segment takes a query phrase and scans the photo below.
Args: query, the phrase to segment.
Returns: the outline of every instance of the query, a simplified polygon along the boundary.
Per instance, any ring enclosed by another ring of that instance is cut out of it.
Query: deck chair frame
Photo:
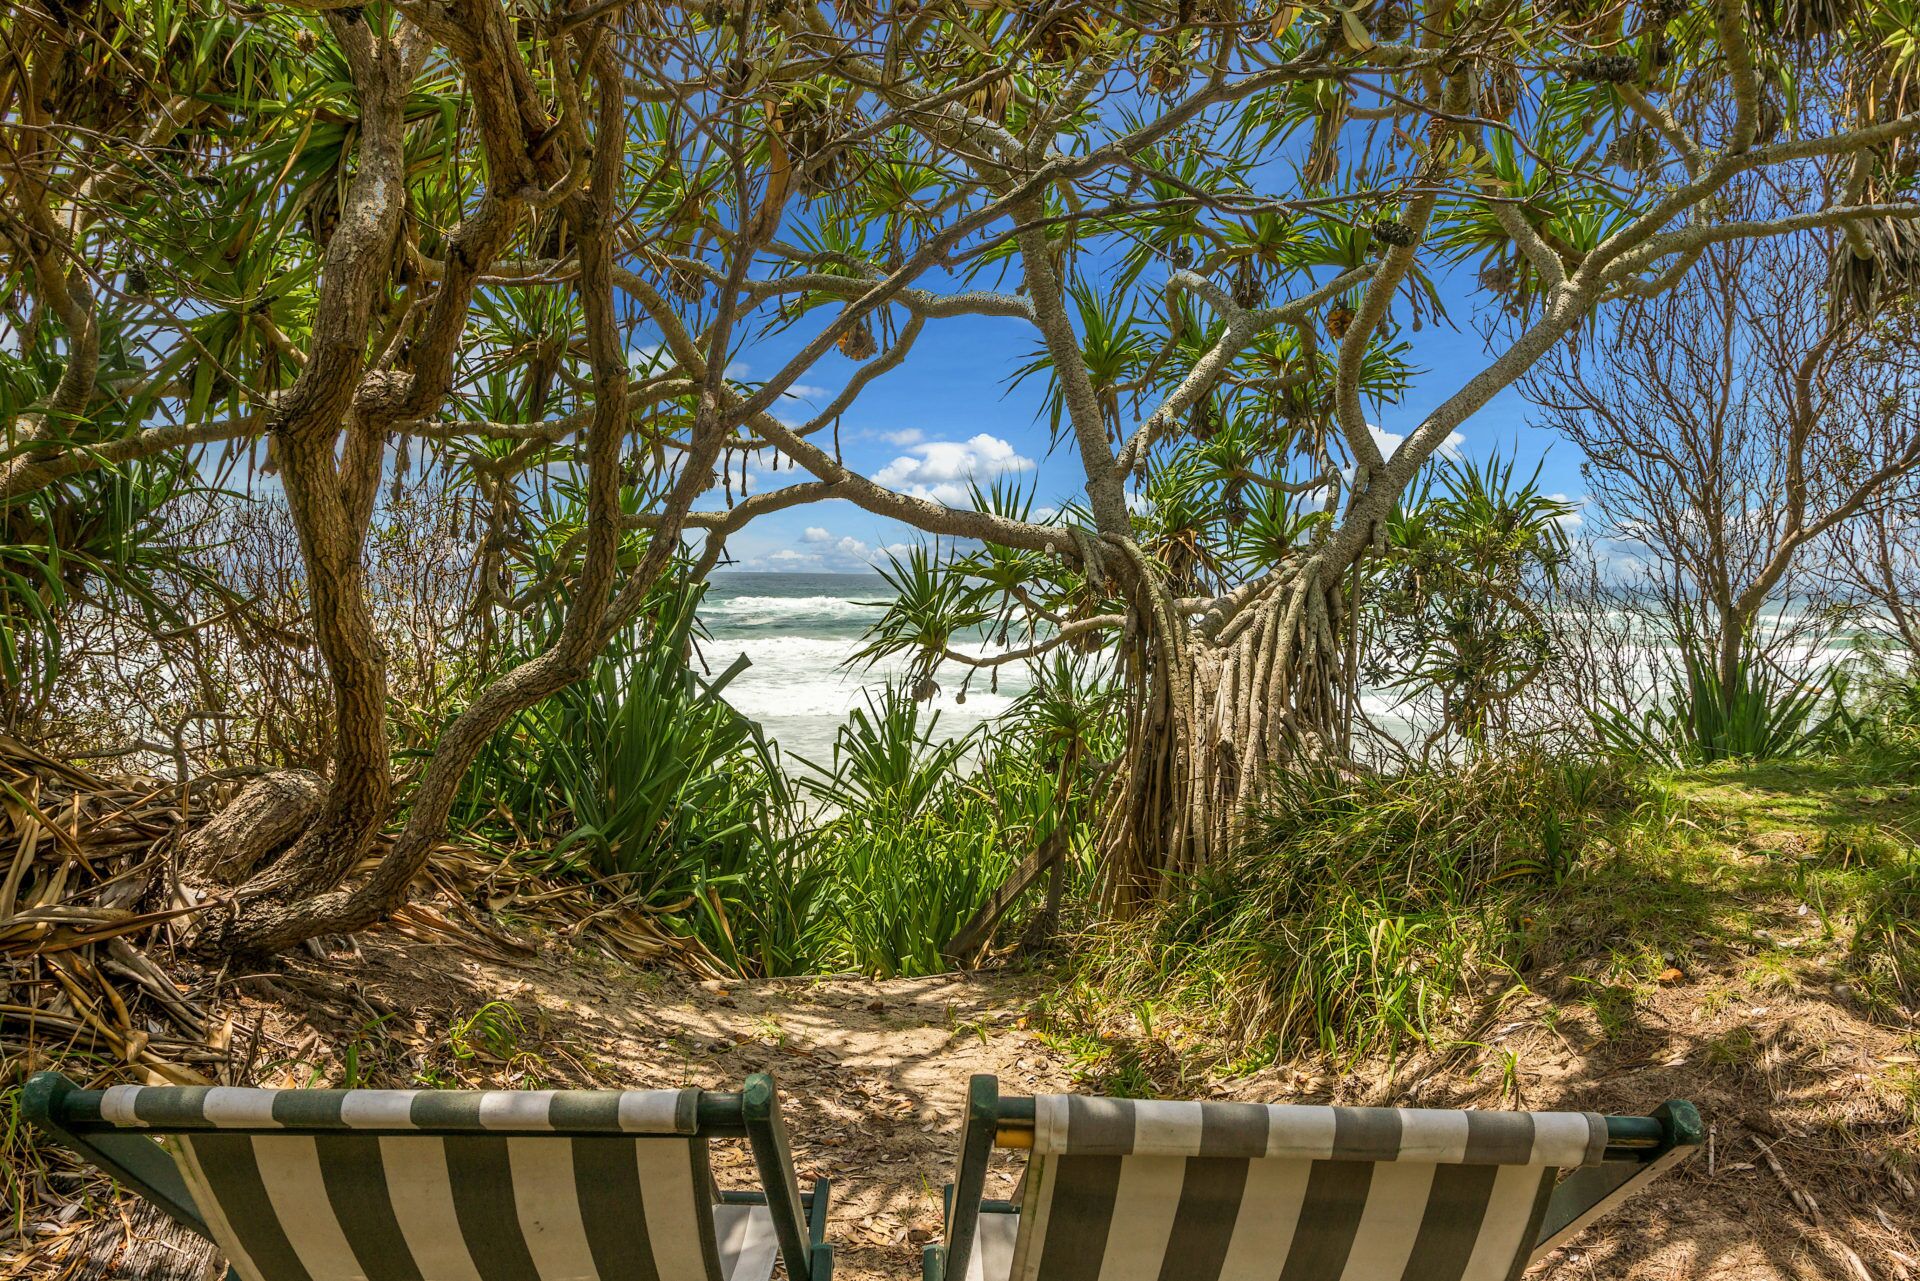
[[[1704,1129],[1696,1108],[1689,1102],[1672,1099],[1647,1116],[1608,1117],[1604,1164],[1576,1168],[1554,1186],[1529,1262],[1535,1262],[1598,1219],[1627,1202],[1669,1168],[1694,1154],[1704,1141]],[[1001,1096],[995,1076],[978,1075],[971,1078],[955,1182],[945,1188],[946,1240],[929,1244],[923,1252],[923,1281],[965,1278],[982,1213],[1016,1213],[1017,1202],[984,1198],[987,1169],[993,1148],[1022,1150],[1032,1147],[1036,1104],[1031,1096]]]
[[[750,1075],[739,1092],[700,1090],[693,1139],[746,1138],[763,1188],[720,1192],[721,1204],[766,1205],[773,1220],[781,1256],[795,1281],[832,1281],[832,1247],[824,1240],[831,1181],[819,1178],[809,1192],[799,1188],[773,1079],[765,1074]],[[213,1240],[172,1157],[152,1137],[172,1132],[160,1126],[131,1130],[116,1125],[102,1117],[103,1092],[83,1089],[58,1073],[42,1072],[29,1079],[22,1092],[23,1112],[29,1121],[192,1232]],[[406,1135],[465,1132],[412,1129]]]

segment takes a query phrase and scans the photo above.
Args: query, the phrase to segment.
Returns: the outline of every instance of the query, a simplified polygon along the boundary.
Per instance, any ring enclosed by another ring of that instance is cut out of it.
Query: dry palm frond
[[[1266,287],[1252,258],[1242,258],[1238,263],[1230,288],[1230,294],[1235,304],[1243,308],[1251,309],[1262,305],[1266,298]]]
[[[1835,308],[1850,308],[1859,318],[1870,319],[1889,301],[1911,295],[1920,281],[1920,228],[1908,219],[1879,219],[1865,225],[1864,234],[1872,253],[1860,256],[1845,238],[1837,240],[1830,273],[1830,304]]]
[[[1320,187],[1331,181],[1337,170],[1338,160],[1338,137],[1346,117],[1346,101],[1344,95],[1336,95],[1331,102],[1321,107],[1315,114],[1313,130],[1302,166],[1301,181],[1306,187]]]
[[[1510,117],[1518,104],[1522,86],[1520,71],[1512,62],[1487,62],[1482,66],[1478,93],[1480,114],[1489,119],[1505,121]]]
[[[1751,0],[1751,8],[1761,28],[1770,36],[1797,44],[1807,44],[1854,29],[1864,18],[1859,0]]]
[[[175,945],[205,913],[226,911],[226,899],[201,897],[173,877],[181,838],[232,800],[246,780],[229,776],[173,780],[140,775],[107,776],[57,760],[0,733],[0,1064],[0,1088],[16,1087],[31,1072],[55,1068],[93,1087],[117,1083],[165,1084],[260,1083],[272,1060],[330,1061],[328,1027],[381,1026],[385,1037],[407,1039],[404,1022],[373,1006],[355,984],[321,981],[290,968],[255,976],[291,1018],[269,1020],[258,1006],[234,1000],[230,979],[176,951]],[[466,847],[436,848],[415,887],[415,898],[387,922],[388,931],[490,961],[523,961],[535,951],[482,914],[532,914],[575,947],[592,947],[627,963],[674,966],[705,978],[721,977],[723,967],[695,941],[676,934],[629,887],[544,877],[539,860]],[[8,1175],[4,1190],[23,1194],[17,1210],[32,1221],[62,1222],[78,1208],[68,1183],[44,1178],[47,1167],[63,1162],[25,1127],[0,1134]],[[370,871],[388,847],[382,840],[353,875]],[[24,1259],[57,1236],[28,1239]],[[421,1031],[422,1047],[440,1048],[442,1037]]]
[[[1002,76],[972,90],[965,101],[968,112],[997,124],[1004,124],[1008,108],[1012,100],[1012,83],[1010,78]]]
[[[1056,8],[1042,0],[1023,8],[1021,21],[1027,31],[1034,33],[1034,55],[1042,63],[1063,64],[1085,57],[1101,41],[1105,27],[1105,19],[1092,10],[1079,11]]]
[[[1213,439],[1218,433],[1220,422],[1218,410],[1210,397],[1202,397],[1194,405],[1189,414],[1189,430],[1194,439],[1203,442]]]
[[[1632,172],[1650,175],[1658,171],[1663,159],[1662,143],[1656,132],[1647,126],[1638,125],[1623,130],[1610,141],[1604,154],[1608,163]]]
[[[777,180],[807,200],[841,184],[846,169],[845,151],[839,141],[849,121],[845,112],[812,96],[797,93],[769,106],[768,115],[770,149]]]

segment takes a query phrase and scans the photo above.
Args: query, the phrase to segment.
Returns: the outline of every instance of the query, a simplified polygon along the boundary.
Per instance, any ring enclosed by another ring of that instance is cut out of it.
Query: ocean
[[[726,687],[725,696],[740,713],[759,723],[785,754],[828,765],[836,732],[850,711],[904,670],[903,659],[891,659],[871,667],[849,663],[867,629],[892,595],[882,577],[864,574],[738,572],[713,574],[699,613],[711,638],[700,647],[706,666],[717,675],[743,653],[751,664]],[[997,693],[983,670],[962,691],[963,672],[950,663],[937,675],[941,688],[929,708],[938,715],[937,735],[958,734],[1006,711],[1030,685],[1023,664],[1012,664],[1000,671]],[[987,653],[986,644],[964,646],[969,653]]]
[[[829,764],[836,732],[850,711],[904,670],[905,662],[897,657],[870,667],[850,662],[868,627],[881,613],[892,592],[877,574],[736,572],[713,574],[699,613],[710,637],[700,649],[708,672],[719,673],[743,653],[751,663],[724,691],[734,708],[760,724],[786,757]],[[935,735],[945,739],[1004,713],[1031,686],[1024,663],[999,669],[997,690],[984,670],[963,687],[964,671],[947,663],[936,676],[941,688],[929,707],[937,716]],[[1414,708],[1390,691],[1363,689],[1361,702],[1377,728],[1404,742],[1417,741],[1407,715]],[[1817,671],[1849,654],[1854,633],[1844,630],[1817,649],[1793,647],[1790,660]],[[1644,645],[1634,645],[1649,676],[1657,653],[1671,647],[1650,636]],[[990,652],[991,645],[978,642],[959,647],[975,654]],[[1766,618],[1766,627],[1784,626],[1787,615]]]

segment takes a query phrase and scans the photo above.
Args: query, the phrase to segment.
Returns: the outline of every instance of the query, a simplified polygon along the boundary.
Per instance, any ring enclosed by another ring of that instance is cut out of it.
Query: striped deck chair
[[[1664,1169],[1691,1154],[1703,1138],[1694,1107],[1673,1101],[1648,1118],[1579,1114],[1134,1101],[1076,1096],[1000,1097],[995,1077],[973,1077],[955,1184],[949,1188],[946,1239],[926,1247],[925,1281],[1421,1281],[1511,1281],[1540,1256],[1629,1198]],[[994,1146],[1030,1150],[1020,1189],[1009,1201],[982,1200],[988,1161]]]
[[[739,1093],[697,1090],[585,1091],[284,1090],[120,1086],[87,1092],[53,1072],[30,1079],[22,1096],[27,1116],[47,1133],[221,1248],[237,1281],[768,1281],[778,1251],[795,1281],[830,1281],[832,1257],[823,1237],[829,1187],[823,1179],[806,1195],[798,1190],[771,1078],[756,1074]],[[742,1136],[749,1142],[764,1191],[717,1193],[709,1168],[708,1139]]]

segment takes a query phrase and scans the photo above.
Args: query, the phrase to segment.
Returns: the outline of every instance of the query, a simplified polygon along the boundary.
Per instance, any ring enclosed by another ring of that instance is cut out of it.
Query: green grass
[[[1543,994],[1556,1021],[1575,1014],[1584,1034],[1619,1043],[1658,1036],[1648,1002],[1673,970],[1700,987],[1702,1006],[1815,990],[1900,1026],[1920,1007],[1920,789],[1891,779],[1877,755],[1851,750],[1789,761],[1622,774],[1550,760],[1513,760],[1406,778],[1298,782],[1260,816],[1241,854],[1135,921],[1085,939],[1082,962],[1048,1007],[1054,1038],[1093,1077],[1122,1071],[1120,1050],[1143,1042],[1137,1010],[1148,1006],[1170,1059],[1150,1065],[1162,1084],[1201,1071],[1234,1074],[1315,1050],[1342,1059],[1467,1040],[1515,995]],[[1731,1061],[1746,1052],[1731,1041],[1710,1051]]]
[[[1175,1012],[1166,1024],[1252,1061],[1313,1046],[1332,1053],[1363,1053],[1430,1036],[1457,1021],[1490,979],[1499,988],[1526,947],[1530,923],[1522,908],[1539,889],[1565,879],[1591,843],[1628,813],[1631,794],[1612,767],[1530,757],[1478,764],[1465,772],[1420,773],[1399,777],[1312,775],[1288,779],[1253,821],[1239,854],[1175,890],[1166,903],[1135,921],[1102,928],[1084,940],[1088,976],[1113,1004],[1130,1009],[1150,1004]]]

